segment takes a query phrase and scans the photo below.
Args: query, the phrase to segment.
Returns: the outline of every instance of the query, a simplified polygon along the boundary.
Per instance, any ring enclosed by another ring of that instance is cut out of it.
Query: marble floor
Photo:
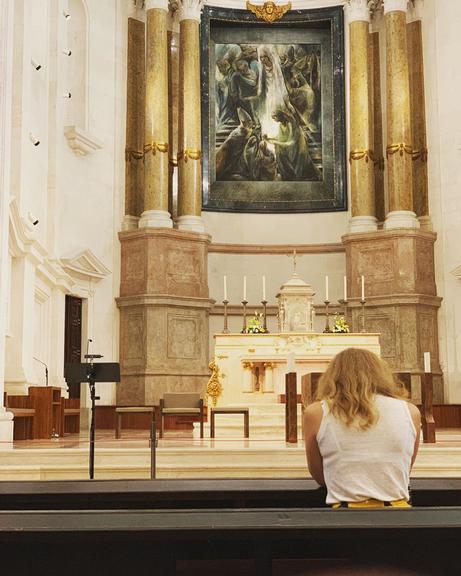
[[[206,478],[259,477],[264,478],[303,477],[307,475],[303,442],[288,444],[281,440],[245,439],[238,437],[196,439],[189,432],[168,432],[164,439],[158,441],[156,452],[156,476],[160,478]],[[0,450],[0,480],[84,479],[88,477],[88,458],[89,442],[87,434],[69,434],[62,438],[43,440],[15,441],[11,449]],[[150,478],[151,452],[147,430],[124,430],[121,439],[115,439],[113,430],[103,430],[96,433],[95,466],[95,477],[102,479]],[[422,444],[412,473],[413,477],[461,477],[461,429],[437,430],[437,444]]]

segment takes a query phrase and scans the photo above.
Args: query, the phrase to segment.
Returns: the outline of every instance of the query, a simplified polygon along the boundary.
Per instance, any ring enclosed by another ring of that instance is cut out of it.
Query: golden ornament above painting
[[[292,6],[290,1],[286,4],[278,6],[272,1],[267,1],[261,6],[252,4],[251,2],[247,1],[246,5],[247,9],[253,13],[258,19],[261,19],[265,22],[270,24],[277,20],[281,19],[284,15],[284,14],[290,10]]]

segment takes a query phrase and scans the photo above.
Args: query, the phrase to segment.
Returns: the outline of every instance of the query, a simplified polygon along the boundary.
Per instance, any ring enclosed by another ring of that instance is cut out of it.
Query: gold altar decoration
[[[152,151],[152,153],[155,157],[157,151],[161,152],[162,153],[167,153],[169,148],[169,147],[168,143],[164,142],[160,142],[152,141],[151,143],[147,144],[145,144],[144,149],[144,154],[149,153],[147,152]]]
[[[195,160],[200,160],[202,155],[200,150],[196,149],[189,149],[187,148],[183,151],[179,151],[177,157],[177,161],[182,160],[180,159],[184,158],[184,162],[187,163],[188,159]]]
[[[252,12],[258,19],[262,19],[265,23],[271,24],[275,21],[281,19],[285,13],[291,9],[291,1],[286,4],[278,6],[272,1],[267,1],[261,6],[256,5],[252,4],[247,0],[246,6],[248,10]]]
[[[139,150],[131,149],[126,149],[125,154],[125,159],[128,161],[135,160],[139,160],[143,158],[144,156],[144,152]]]
[[[212,372],[211,376],[207,384],[206,393],[207,399],[210,398],[212,399],[212,405],[216,407],[218,397],[222,394],[222,386],[220,378],[221,376],[220,370],[218,366],[213,359],[209,364],[209,368]]]
[[[401,157],[405,153],[411,155],[413,154],[413,149],[411,145],[406,144],[402,142],[397,144],[388,145],[386,149],[386,156],[388,157],[397,153],[398,152],[399,152]]]
[[[364,158],[367,164],[370,160],[374,162],[374,154],[373,150],[367,149],[369,150],[355,150],[350,152],[349,158],[349,162],[352,163],[352,161],[360,160]]]

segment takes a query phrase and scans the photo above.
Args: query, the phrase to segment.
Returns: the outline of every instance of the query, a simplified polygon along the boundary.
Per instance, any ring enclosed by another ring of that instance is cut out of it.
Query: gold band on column
[[[373,163],[374,159],[374,155],[373,150],[367,149],[369,150],[355,150],[350,152],[349,157],[349,162],[352,163],[352,161],[356,161],[364,159],[367,163],[371,160]]]

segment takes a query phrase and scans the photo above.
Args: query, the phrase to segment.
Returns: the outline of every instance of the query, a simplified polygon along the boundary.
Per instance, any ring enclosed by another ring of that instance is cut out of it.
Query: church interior
[[[74,536],[90,551],[81,566],[114,571],[155,561],[158,574],[335,574],[452,574],[453,545],[461,528],[461,327],[460,176],[461,127],[458,101],[461,4],[450,0],[284,0],[3,0],[0,5],[0,543],[5,557],[28,546],[45,567],[51,545],[63,543],[56,557],[70,572],[79,555],[68,550]],[[334,528],[307,468],[303,434],[303,411],[315,399],[318,380],[336,354],[350,347],[372,351],[386,361],[422,414],[421,446],[410,476],[415,509],[391,512],[393,523],[370,511],[354,512]],[[24,557],[17,574],[41,573]],[[352,564],[361,554],[355,536],[369,549],[360,568]],[[433,558],[429,542],[441,534],[439,557]],[[98,547],[106,542],[112,560],[99,558]],[[128,561],[117,548],[122,542],[131,553]],[[383,537],[392,543],[392,554],[382,546]]]

